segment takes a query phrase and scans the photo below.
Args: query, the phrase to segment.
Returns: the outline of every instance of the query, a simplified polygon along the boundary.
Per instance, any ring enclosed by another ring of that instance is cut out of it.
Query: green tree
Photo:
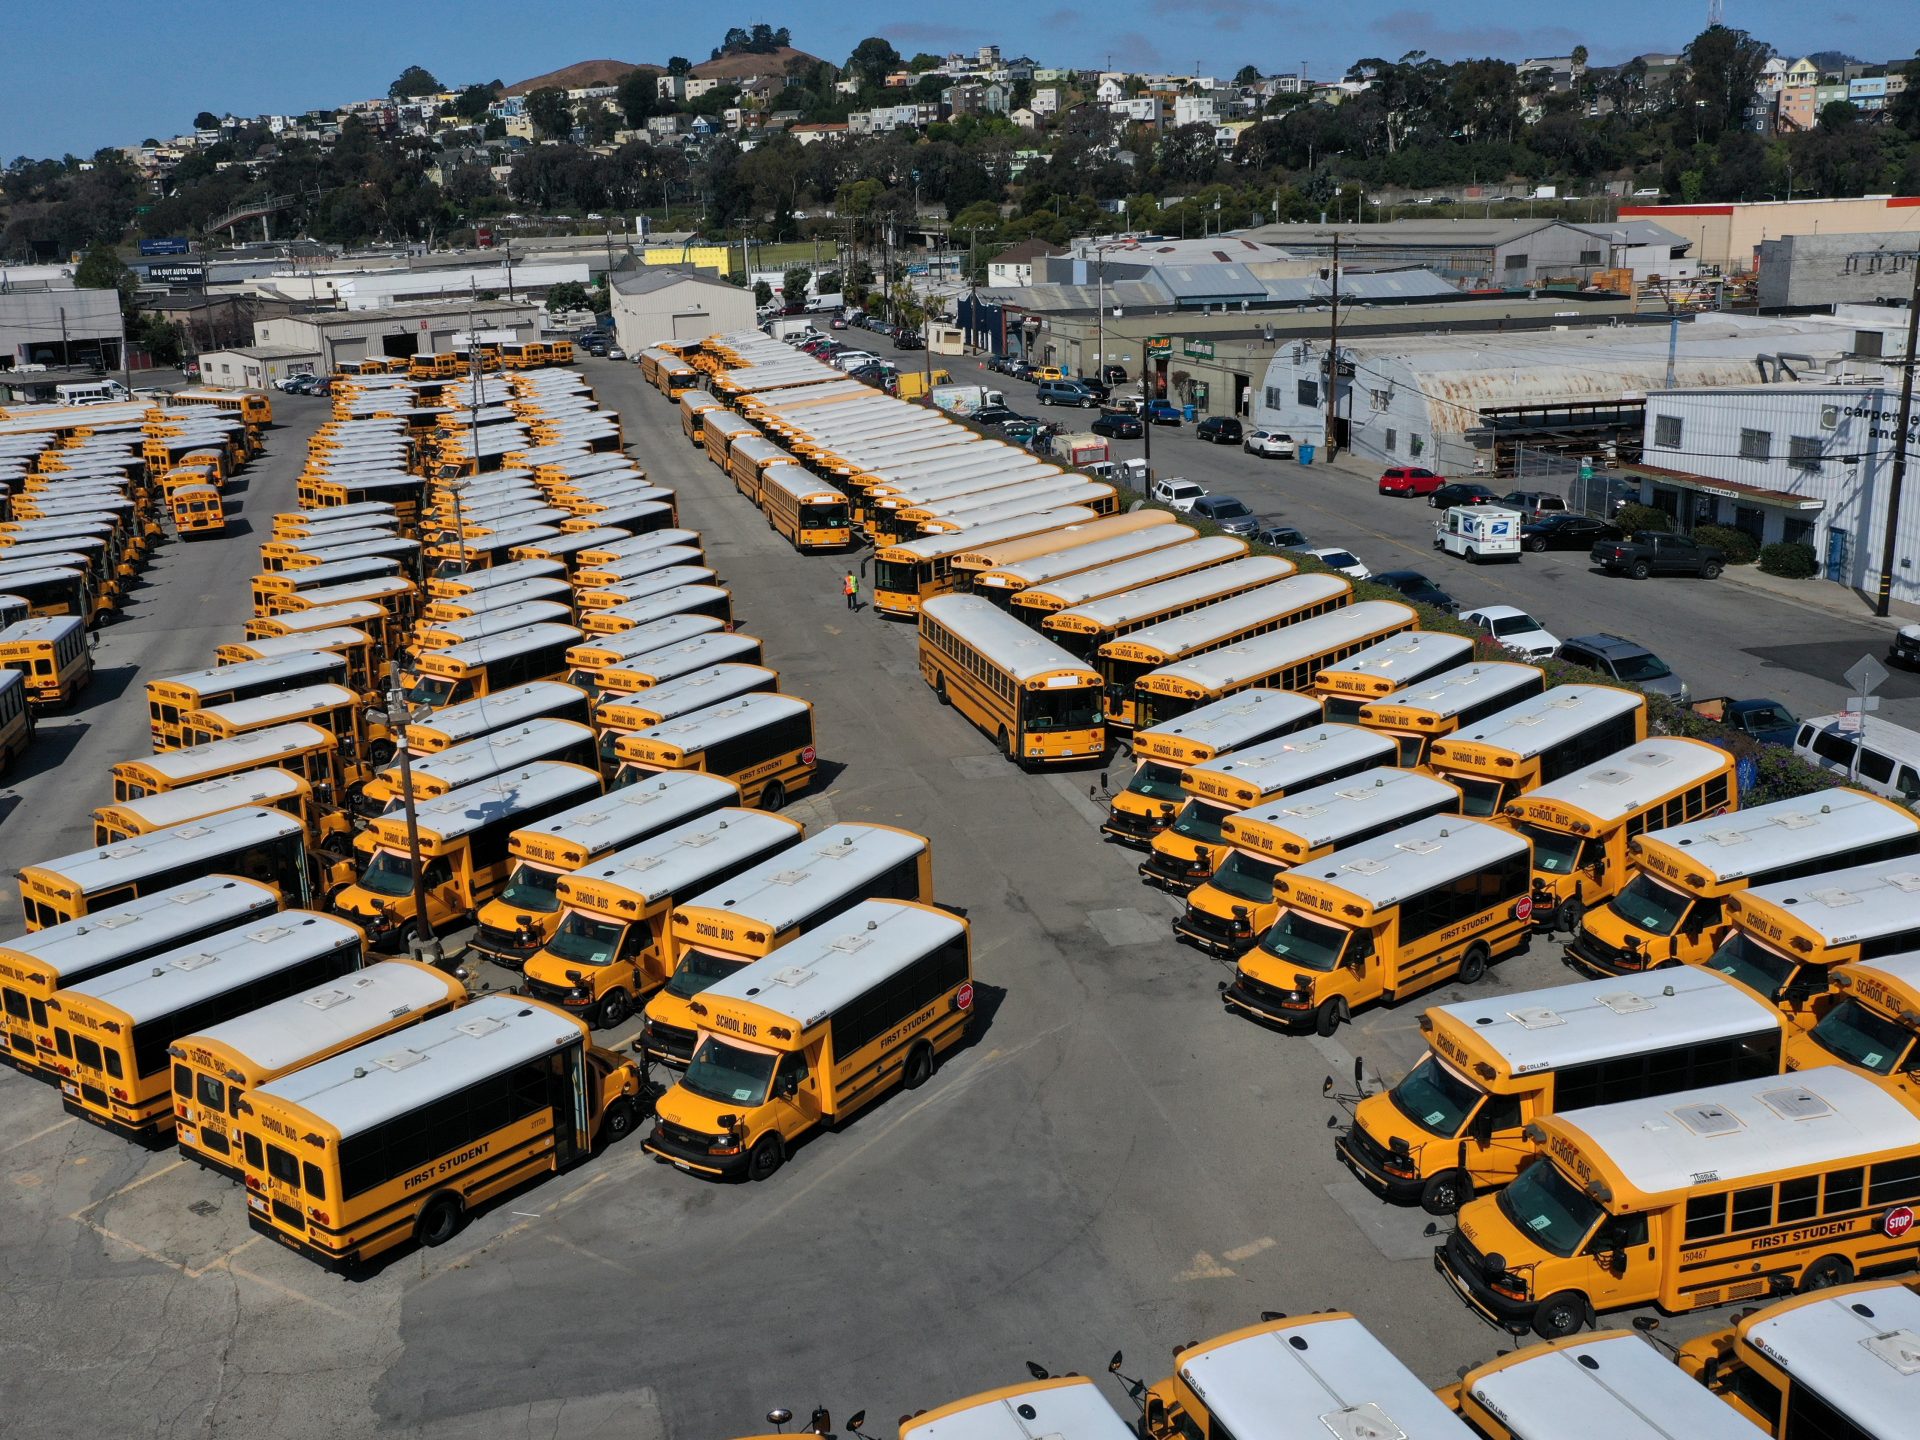
[[[591,308],[587,286],[579,282],[563,282],[550,287],[544,305],[549,311],[557,313],[565,311]]]
[[[1695,140],[1708,139],[1743,127],[1744,118],[1753,100],[1766,62],[1772,55],[1772,47],[1741,30],[1714,24],[1695,37],[1684,52],[1688,73],[1681,95],[1683,111],[1691,120]]]
[[[218,128],[220,122],[219,117],[209,110],[203,110],[194,117],[193,125],[196,130],[209,130]]]
[[[88,250],[74,271],[75,288],[110,289],[119,291],[123,313],[133,314],[132,304],[138,283],[111,244],[97,241]]]
[[[886,75],[901,68],[901,58],[895,48],[883,38],[875,36],[864,39],[855,46],[845,68],[857,76],[864,85],[877,88],[883,84]]]
[[[689,74],[692,68],[692,62],[685,56],[672,56],[667,63],[667,68],[669,75],[682,76]]]
[[[457,94],[453,107],[456,115],[469,121],[479,121],[485,117],[500,87],[498,81],[488,85],[472,85],[465,87]]]
[[[526,112],[537,133],[546,138],[562,138],[570,132],[574,123],[573,114],[564,92],[556,87],[543,87],[528,94],[525,99]]]
[[[812,271],[807,267],[800,266],[787,269],[783,278],[783,294],[786,305],[804,304],[808,294],[808,288],[812,279]]]
[[[1820,130],[1831,133],[1843,132],[1852,129],[1862,119],[1862,112],[1858,106],[1846,100],[1835,100],[1829,102],[1820,109],[1817,119],[1817,124]]]
[[[1890,123],[1905,131],[1907,135],[1920,140],[1920,50],[1917,50],[1914,58],[1902,68],[1906,88],[1898,95],[1893,97],[1887,109]]]
[[[614,101],[624,115],[630,128],[643,128],[647,119],[654,115],[658,108],[658,81],[651,71],[635,70],[623,78],[616,90]]]
[[[918,52],[906,63],[906,68],[914,74],[919,74],[936,68],[942,63],[941,58],[927,52]]]
[[[1241,85],[1251,85],[1257,83],[1263,78],[1258,67],[1252,64],[1246,64],[1241,67],[1234,77],[1235,83]]]
[[[1573,47],[1570,53],[1571,64],[1576,69],[1584,69],[1589,59],[1589,50],[1583,43]]]
[[[753,286],[753,291],[756,309],[764,308],[771,304],[773,293],[771,285],[766,280],[756,280]]]
[[[444,88],[438,79],[421,66],[413,65],[406,68],[389,86],[389,97],[396,99],[405,99],[439,93]]]

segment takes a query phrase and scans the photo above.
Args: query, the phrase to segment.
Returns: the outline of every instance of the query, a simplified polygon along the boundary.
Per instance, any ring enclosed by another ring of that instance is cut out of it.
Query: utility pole
[[[1920,250],[1906,252],[1907,262],[1913,273],[1909,304],[1899,406],[1893,440],[1893,452],[1885,514],[1882,555],[1875,605],[1875,615],[1884,618],[1890,614],[1892,572],[1896,560],[1897,536],[1910,440],[1909,429],[1913,419],[1913,396],[1916,362],[1916,341],[1920,339]]]
[[[429,948],[437,947],[428,909],[410,764],[410,746],[407,736],[407,725],[410,713],[400,686],[400,662],[390,658],[388,712],[391,718],[406,827],[415,911],[414,938],[422,957],[426,958]]]
[[[1332,289],[1328,346],[1326,416],[1323,446],[1329,463],[1334,457],[1336,449],[1338,380],[1339,282],[1340,237],[1336,228],[1333,238],[1332,261],[1330,276]]]

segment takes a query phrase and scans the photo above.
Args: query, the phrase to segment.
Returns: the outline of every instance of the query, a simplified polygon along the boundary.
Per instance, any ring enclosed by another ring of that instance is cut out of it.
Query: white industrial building
[[[57,366],[96,364],[108,370],[121,368],[122,320],[118,291],[111,289],[35,288],[0,292],[0,370],[34,365]]]
[[[752,328],[757,320],[753,291],[698,271],[660,266],[616,275],[613,286],[611,312],[620,346],[631,355],[664,342],[702,338],[710,334]]]
[[[258,320],[254,327],[255,348],[318,354],[322,373],[332,373],[342,362],[382,356],[402,357],[420,353],[440,353],[454,349],[454,337],[470,329],[505,332],[527,341],[541,336],[540,310],[528,302],[478,300],[468,303],[395,304],[381,309],[319,311]]]

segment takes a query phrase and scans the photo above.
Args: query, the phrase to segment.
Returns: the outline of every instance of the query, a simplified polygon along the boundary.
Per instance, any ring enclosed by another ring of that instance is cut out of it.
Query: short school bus
[[[1907,1433],[1913,1424],[1915,1377],[1911,1361],[1913,1336],[1920,1335],[1920,1290],[1911,1285],[1882,1281],[1835,1287],[1779,1301],[1738,1315],[1733,1325],[1682,1345],[1677,1357],[1680,1372],[1773,1440],[1878,1440]]]
[[[348,676],[347,658],[332,651],[312,651],[265,660],[222,666],[147,682],[146,689],[152,743],[156,751],[184,746],[183,717],[194,711],[317,684],[341,684]]]
[[[352,626],[343,625],[268,639],[232,642],[218,646],[214,656],[220,665],[229,665],[318,650],[327,650],[343,655],[348,661],[348,685],[361,695],[370,696],[376,692],[374,641],[365,631]]]
[[[1259,944],[1241,956],[1235,978],[1223,991],[1228,1007],[1280,1027],[1331,1034],[1354,1008],[1373,1001],[1401,999],[1456,977],[1468,985],[1482,979],[1491,961],[1526,948],[1530,932],[1530,853],[1525,841],[1500,827],[1452,816],[1430,818],[1296,867],[1276,879],[1283,911]]]
[[[74,701],[93,677],[93,656],[86,637],[86,622],[78,616],[26,618],[0,629],[0,670],[17,672],[23,680],[27,697],[32,704],[50,709],[64,706]]]
[[[415,629],[413,645],[416,654],[442,650],[542,623],[571,624],[574,614],[567,595],[550,599],[524,600],[484,610],[466,619],[437,624],[423,625]]]
[[[1181,782],[1186,767],[1209,763],[1235,750],[1271,740],[1321,721],[1321,705],[1310,697],[1259,687],[1205,706],[1155,729],[1135,732],[1131,746],[1137,763],[1126,787],[1112,797],[1102,832],[1111,840],[1136,849],[1145,848],[1173,819],[1187,798]]]
[[[562,914],[546,946],[523,964],[525,993],[586,1020],[605,1020],[610,1013],[622,1018],[669,979],[671,972],[670,912],[677,902],[741,874],[799,843],[805,831],[797,822],[760,812],[725,808],[678,825],[558,877],[555,888]]]
[[[767,465],[761,472],[759,502],[771,528],[803,554],[843,550],[853,542],[853,530],[847,499],[843,494],[819,482],[807,483],[800,467],[790,464]]]
[[[237,1180],[242,1175],[236,1123],[246,1094],[300,1067],[463,1004],[468,997],[464,982],[452,974],[407,959],[381,961],[290,995],[178,1039],[170,1045],[175,1140],[184,1157]]]
[[[1188,798],[1171,824],[1154,836],[1147,858],[1137,869],[1144,883],[1180,896],[1209,878],[1232,850],[1222,828],[1228,815],[1265,805],[1286,794],[1389,764],[1395,748],[1388,739],[1352,726],[1313,725],[1184,769],[1181,784]]]
[[[3,1058],[26,1073],[51,1081],[71,1073],[71,1057],[61,1061],[56,1051],[48,999],[64,987],[271,915],[280,907],[280,896],[271,887],[225,875],[211,875],[161,890],[86,917],[11,938],[0,946],[0,1031],[5,1040]]]
[[[1435,1266],[1472,1310],[1507,1329],[1556,1339],[1582,1328],[1595,1313],[1651,1303],[1673,1313],[1845,1282],[1856,1274],[1911,1269],[1919,1252],[1908,1230],[1920,1195],[1920,1112],[1910,1097],[1843,1068],[1830,1066],[1551,1115],[1528,1127],[1540,1156],[1503,1190],[1462,1207],[1456,1231],[1435,1251]]]
[[[670,771],[700,770],[738,783],[744,804],[775,811],[813,782],[816,762],[812,703],[787,695],[758,693],[746,695],[644,730],[621,736],[615,746],[620,765],[610,784],[616,788],[642,781],[650,775]]]
[[[630,559],[664,547],[687,547],[699,549],[704,545],[700,532],[675,526],[654,529],[608,545],[578,552],[574,579],[576,584],[586,583],[582,577],[601,567],[614,567]]]
[[[662,594],[683,586],[715,584],[718,577],[713,569],[702,564],[683,562],[620,580],[606,586],[575,591],[583,622],[595,613],[641,602],[652,596]]]
[[[584,1025],[535,1002],[496,994],[269,1081],[243,1099],[239,1124],[250,1227],[331,1270],[351,1271],[409,1240],[432,1247],[452,1239],[472,1209],[548,1173],[566,1168],[632,1131],[639,1079],[631,1063],[591,1045]]]
[[[729,626],[735,622],[731,591],[725,587],[704,583],[691,583],[674,586],[623,604],[604,609],[587,609],[580,620],[586,635],[596,638],[610,636],[680,614],[710,616]]]
[[[974,998],[968,923],[931,905],[874,899],[717,982],[692,1003],[700,1031],[687,1072],[658,1101],[646,1148],[659,1159],[689,1172],[720,1178],[767,1179],[779,1169],[792,1145],[818,1127],[844,1122],[895,1088],[915,1089],[932,1075],[939,1057],[963,1042],[971,1018]]]
[[[709,986],[863,901],[874,899],[933,901],[931,843],[924,836],[887,826],[845,822],[819,831],[795,849],[676,903],[670,923],[669,984],[649,1002],[640,1041],[655,1058],[685,1065],[698,1024],[697,996]]]
[[[18,672],[0,670],[0,772],[4,772],[32,743],[37,727],[25,682]]]
[[[1790,1045],[1791,1069],[1838,1062],[1884,1079],[1913,1094],[1920,1093],[1920,952],[1910,951],[1838,966],[1829,975],[1835,999],[1810,1032],[1797,1033]]]
[[[1536,666],[1493,660],[1453,667],[1438,675],[1362,704],[1357,723],[1393,737],[1400,748],[1397,764],[1410,769],[1424,764],[1431,741],[1485,718],[1521,700],[1544,693],[1546,675]]]
[[[566,611],[570,620],[574,597],[573,587],[563,578],[558,576],[518,580],[510,584],[477,592],[459,599],[443,599],[430,602],[415,620],[410,649],[437,640],[437,634],[454,634],[454,629],[485,615],[496,615],[503,611],[516,611],[528,604],[555,605]],[[446,648],[445,644],[436,643],[434,648]],[[462,638],[478,638],[464,634]]]
[[[686,821],[738,803],[739,787],[716,777],[682,772],[589,798],[546,819],[514,829],[507,842],[512,865],[498,895],[480,907],[471,948],[497,963],[516,970],[549,942],[559,922],[561,905],[556,888],[561,877]]]
[[[754,664],[723,663],[706,665],[631,695],[609,697],[598,709],[595,719],[602,768],[611,772],[619,765],[618,741],[624,735],[652,729],[717,704],[752,694],[779,692],[779,673],[769,668]]]
[[[1014,596],[1029,590],[1043,591],[1050,585],[1070,581],[1084,574],[1174,548],[1198,538],[1198,532],[1189,526],[1170,523],[1110,533],[1104,538],[1086,540],[1009,559],[1001,546],[974,552],[965,559],[986,562],[961,566],[971,573],[970,589],[1003,609],[1012,610]],[[1166,515],[1159,511],[1143,511],[1087,523],[1086,530],[1143,515]]]
[[[1281,905],[1275,881],[1287,869],[1431,816],[1459,813],[1459,790],[1423,775],[1380,766],[1305,789],[1294,789],[1282,798],[1228,814],[1220,822],[1222,838],[1231,847],[1208,879],[1188,891],[1186,911],[1172,923],[1176,938],[1216,957],[1234,958],[1249,950],[1277,919]]]
[[[1393,1204],[1414,1204],[1439,1215],[1511,1181],[1535,1153],[1524,1126],[1551,1114],[1781,1073],[1788,1055],[1789,1031],[1778,1011],[1730,980],[1693,966],[1674,971],[1575,984],[1432,1007],[1419,1020],[1429,1050],[1391,1089],[1362,1099],[1351,1127],[1335,1139],[1336,1156],[1368,1190]]]
[[[914,619],[924,601],[953,590],[957,582],[952,566],[957,555],[986,543],[1046,533],[1066,525],[1093,519],[1096,512],[1084,506],[1070,505],[998,520],[965,532],[926,536],[879,548],[873,558],[873,604],[875,613],[889,618]]]
[[[998,1432],[1009,1410],[1030,1422],[1029,1434],[1066,1437],[1076,1440],[1138,1440],[1139,1432],[1116,1413],[1091,1380],[1077,1375],[1031,1380],[1020,1385],[998,1388],[903,1417],[899,1440],[940,1440],[949,1435],[992,1437]]]
[[[620,590],[623,585],[676,567],[705,565],[705,556],[701,547],[696,544],[662,546],[606,564],[577,571],[573,579],[573,587],[578,591],[583,603],[591,593],[597,598],[593,608],[599,608],[597,592],[606,591],[620,595],[619,599],[606,599],[605,604],[617,604],[630,597]]]
[[[428,579],[425,592],[429,598],[429,611],[433,601],[457,601],[467,599],[492,589],[525,581],[551,579],[566,579],[566,567],[556,561],[518,561],[468,573]]]
[[[599,702],[595,717],[602,730],[615,729],[630,733],[632,728],[615,717],[618,709],[644,696],[647,691],[717,665],[732,664],[760,667],[765,658],[763,643],[756,637],[736,632],[715,632],[664,645],[597,672]],[[750,688],[778,689],[771,686]]]
[[[1571,773],[1646,738],[1646,702],[1640,693],[1607,686],[1565,685],[1513,705],[1431,744],[1427,768],[1462,788],[1467,814],[1484,818],[1498,817],[1506,803],[1546,782]]]
[[[1589,908],[1611,899],[1627,882],[1630,872],[1629,847],[1637,836],[1725,813],[1738,807],[1738,786],[1733,755],[1719,746],[1680,737],[1654,737],[1506,802],[1504,816],[1534,847],[1534,915],[1536,925],[1571,932]]]
[[[558,680],[565,674],[567,651],[582,640],[582,632],[572,625],[538,622],[521,628],[420,655],[415,662],[414,681],[405,694],[408,705],[440,708],[471,699],[480,699],[507,688],[537,680]]]
[[[57,1056],[72,1067],[59,1083],[68,1112],[129,1139],[152,1143],[171,1135],[174,1119],[169,1046],[181,1036],[234,1017],[359,969],[364,962],[364,936],[355,925],[311,911],[289,910],[260,923],[156,956],[151,963],[122,967],[65,987],[49,1000]]]
[[[1801,1028],[1810,1029],[1835,1001],[1830,978],[1839,966],[1920,949],[1920,863],[1906,857],[1830,871],[1804,880],[1751,888],[1728,898],[1727,909],[1734,928],[1705,964],[1736,979],[1784,1011]]]
[[[665,617],[610,636],[596,636],[590,641],[584,640],[567,652],[567,682],[597,699],[603,690],[602,680],[606,672],[673,645],[724,631],[724,623],[714,616],[679,614]]]
[[[993,740],[999,754],[1022,767],[1094,761],[1105,755],[1106,733],[1101,713],[1099,676],[1060,647],[1026,628],[984,600],[967,594],[929,597],[920,607],[918,650],[921,675],[943,705],[950,705]]]

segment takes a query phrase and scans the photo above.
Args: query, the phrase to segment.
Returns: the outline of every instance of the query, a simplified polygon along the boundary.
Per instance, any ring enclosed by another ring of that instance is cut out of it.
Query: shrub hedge
[[[1732,527],[1713,525],[1696,527],[1694,537],[1700,544],[1720,549],[1725,554],[1728,564],[1737,565],[1753,563],[1759,551],[1759,544],[1746,532]]]
[[[1811,578],[1818,573],[1817,557],[1812,546],[1802,542],[1776,542],[1761,547],[1758,553],[1758,567],[1762,572],[1784,578],[1800,579]]]

